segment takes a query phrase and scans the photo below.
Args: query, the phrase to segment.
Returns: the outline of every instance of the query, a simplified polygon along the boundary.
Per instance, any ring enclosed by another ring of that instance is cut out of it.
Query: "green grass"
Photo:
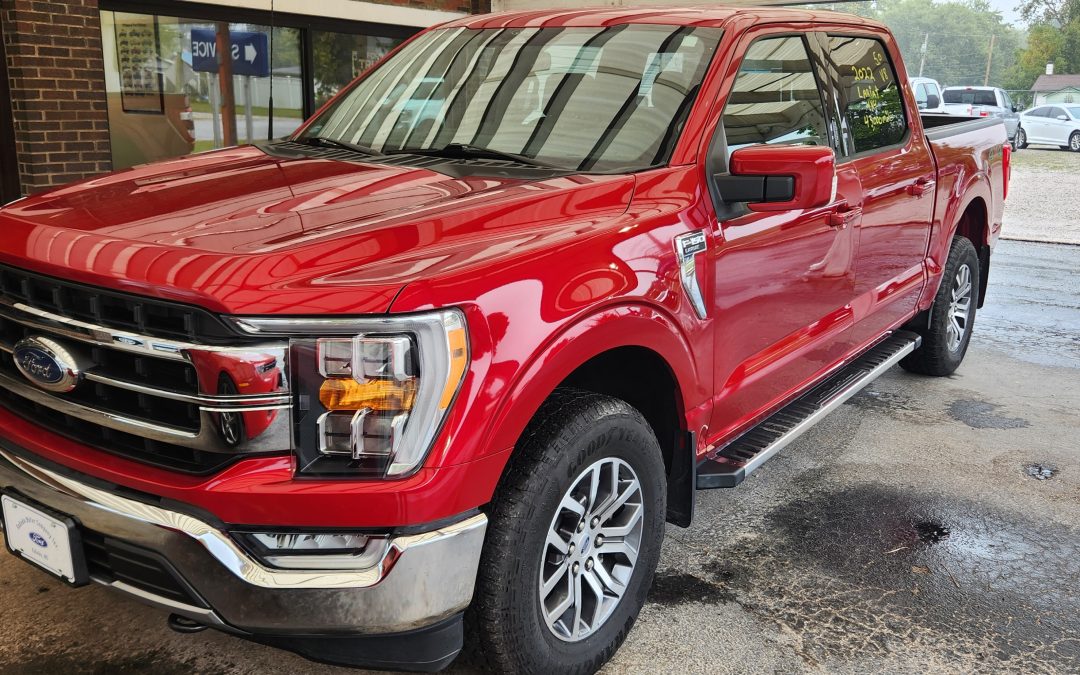
[[[295,109],[275,108],[274,113],[275,117],[301,119],[303,111]],[[203,101],[191,101],[190,106],[194,112],[209,113],[213,112],[210,103]],[[252,106],[253,115],[266,117],[269,113],[269,108],[261,106]],[[242,105],[238,104],[237,109],[237,118],[242,117],[245,109]]]
[[[1015,168],[1048,171],[1060,171],[1072,173],[1080,173],[1080,154],[1066,150],[1062,150],[1055,146],[1029,145],[1028,147],[1013,154],[1012,163]]]

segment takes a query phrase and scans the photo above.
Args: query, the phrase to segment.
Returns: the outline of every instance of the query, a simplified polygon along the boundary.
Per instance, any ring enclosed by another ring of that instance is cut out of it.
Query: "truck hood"
[[[580,234],[580,226],[603,222],[625,211],[634,189],[632,176],[564,176],[531,181],[517,177],[453,177],[429,169],[303,156],[272,156],[251,145],[147,165],[87,180],[18,201],[0,210],[0,262],[84,283],[200,305],[215,311],[236,314],[348,314],[385,313],[398,292],[411,281],[471,265],[490,264],[493,257],[528,254],[528,249]]]

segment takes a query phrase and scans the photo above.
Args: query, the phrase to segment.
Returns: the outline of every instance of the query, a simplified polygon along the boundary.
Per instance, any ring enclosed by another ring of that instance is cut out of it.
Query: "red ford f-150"
[[[95,581],[162,608],[177,631],[213,628],[334,663],[429,670],[446,666],[461,650],[466,624],[490,666],[506,672],[592,672],[616,652],[647,597],[667,523],[689,525],[696,489],[730,487],[894,363],[929,376],[951,374],[963,359],[984,292],[1008,183],[1008,147],[1001,120],[919,116],[895,42],[879,23],[826,11],[716,8],[556,11],[469,17],[422,32],[363,75],[289,138],[132,168],[22,199],[0,210],[0,480],[6,543],[11,552],[76,586]]]

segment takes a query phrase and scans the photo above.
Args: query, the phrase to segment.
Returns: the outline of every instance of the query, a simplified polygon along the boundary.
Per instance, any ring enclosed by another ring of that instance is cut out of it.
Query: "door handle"
[[[853,207],[846,201],[839,201],[827,215],[827,222],[830,227],[842,228],[860,218],[863,212],[862,207]]]
[[[933,189],[936,185],[936,181],[926,178],[919,178],[912,184],[907,187],[907,192],[913,196],[920,197]]]

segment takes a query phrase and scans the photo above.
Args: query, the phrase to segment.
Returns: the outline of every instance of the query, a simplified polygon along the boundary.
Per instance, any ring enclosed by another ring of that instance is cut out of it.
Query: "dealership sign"
[[[269,60],[269,42],[267,33],[255,32],[230,31],[232,73],[236,75],[266,77],[270,75]],[[191,49],[193,70],[201,72],[218,72],[217,43],[216,31],[212,29],[191,29]]]

